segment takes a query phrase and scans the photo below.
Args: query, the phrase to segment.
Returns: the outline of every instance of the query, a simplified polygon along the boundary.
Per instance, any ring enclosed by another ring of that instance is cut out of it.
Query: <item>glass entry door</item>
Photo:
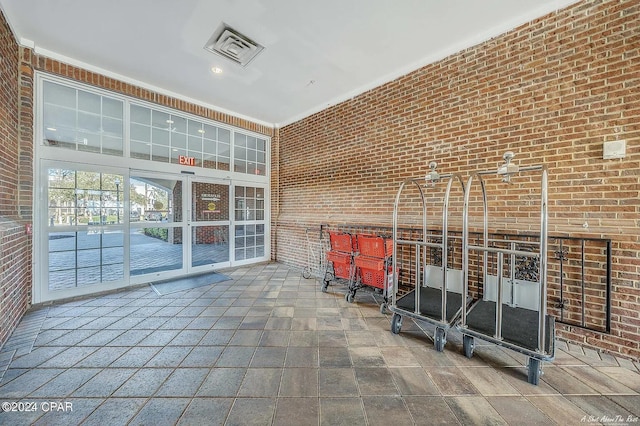
[[[229,265],[230,257],[229,230],[230,226],[230,187],[228,183],[189,178],[190,188],[190,220],[187,225],[190,229],[190,260],[189,269],[191,273],[209,269],[221,265]]]

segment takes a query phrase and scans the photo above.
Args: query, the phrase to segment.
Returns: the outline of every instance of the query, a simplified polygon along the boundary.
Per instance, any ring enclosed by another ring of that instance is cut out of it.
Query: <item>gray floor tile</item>
[[[146,398],[109,398],[102,404],[84,421],[83,425],[91,426],[118,425],[127,424],[129,420],[133,417],[146,402]]]
[[[252,347],[231,346],[227,346],[218,359],[216,366],[219,367],[248,367],[252,358],[256,348]]]
[[[395,367],[388,369],[401,395],[441,395],[438,389],[431,379],[421,367]]]
[[[344,347],[322,347],[322,345],[319,349],[319,365],[322,367],[350,367],[352,363],[348,348]]]
[[[497,369],[488,366],[482,367],[458,367],[464,375],[483,396],[493,396],[497,395],[514,396],[520,396],[519,392],[513,387],[508,382],[503,376],[502,372],[505,368]]]
[[[111,367],[117,368],[126,367],[142,367],[160,351],[161,347],[142,347],[138,346],[130,349],[112,363]]]
[[[400,396],[390,396],[362,396],[363,403],[368,425],[373,426],[379,425],[384,426],[392,425],[396,426],[409,425],[413,424],[412,418],[410,413],[404,402]]]
[[[178,367],[192,349],[191,347],[180,347],[174,346],[170,347],[168,346],[163,348],[152,358],[144,365],[147,367]]]
[[[257,347],[250,363],[250,367],[254,368],[265,367],[283,367],[285,359],[287,348],[283,347]]]
[[[3,400],[10,398],[22,398],[26,396],[65,371],[64,369],[50,368],[45,369],[33,369],[23,374],[8,382],[4,383],[0,387],[0,395],[2,395]]]
[[[121,347],[104,347],[99,349],[76,364],[76,367],[82,368],[93,367],[101,367],[103,368],[108,366],[129,350],[129,347],[125,346]]]
[[[229,342],[229,345],[236,346],[257,346],[260,340],[263,331],[261,329],[251,330],[238,329],[235,333]]]
[[[352,426],[363,425],[367,425],[360,398],[320,398],[320,425],[326,426],[341,425],[348,425]]]
[[[154,396],[159,397],[189,397],[194,395],[202,383],[209,372],[209,368],[177,368],[172,373],[157,391]]]
[[[284,330],[265,330],[263,333],[258,346],[288,346],[289,343],[290,331]]]
[[[319,391],[321,397],[334,397],[355,396],[359,395],[358,387],[356,381],[354,369],[348,368],[320,368],[318,377],[319,383]]]
[[[286,368],[283,372],[279,395],[282,397],[318,397],[318,385],[319,387],[318,374],[319,370],[316,368]]]
[[[285,362],[285,367],[306,367],[317,368],[319,365],[319,361],[318,348],[312,347],[288,347]]]
[[[112,369],[107,369],[103,370],[92,378],[82,386],[73,392],[71,396],[74,397],[94,397],[105,398],[110,396],[115,391],[135,373],[136,369],[124,368]]]
[[[458,367],[429,367],[425,369],[440,391],[442,395],[446,396],[465,395],[474,395],[479,393],[470,380],[466,377]]]
[[[238,393],[238,397],[272,397],[277,396],[280,385],[283,370],[280,368],[248,368]]]
[[[182,330],[168,345],[175,346],[196,346],[202,339],[205,336],[206,332],[205,330]]]
[[[493,407],[489,403],[484,397],[476,396],[462,396],[460,397],[445,397],[445,400],[459,421],[464,425],[477,425],[481,424],[502,425],[508,424]]]
[[[214,346],[223,345],[227,345],[230,341],[234,335],[235,331],[236,330],[218,329],[208,331],[199,343],[201,345]]]
[[[349,347],[349,352],[352,362],[355,367],[365,367],[386,366],[386,364],[380,348],[373,346],[358,346],[354,347]]]
[[[224,348],[223,346],[196,346],[184,359],[180,365],[180,367],[213,367],[217,361]]]
[[[171,425],[176,423],[190,402],[190,398],[159,398],[155,397],[146,402],[146,403],[135,417],[127,424],[132,426],[161,425]]]
[[[196,395],[199,397],[234,397],[236,396],[246,373],[247,368],[213,368],[205,379]]]
[[[121,386],[112,394],[116,397],[148,397],[154,394],[158,389],[166,380],[173,371],[171,368],[142,368],[137,371]]]
[[[92,368],[79,368],[77,369],[70,369],[65,371],[44,385],[33,392],[30,393],[29,397],[40,398],[63,398],[70,395],[101,371],[100,369]]]
[[[440,425],[452,425],[461,424],[449,406],[445,401],[443,397],[437,396],[412,396],[403,398],[415,424],[423,426]]]
[[[631,413],[631,417],[629,415],[625,421],[629,423],[633,423],[638,422],[633,420],[633,417],[640,419],[640,395],[608,395],[607,398],[611,400],[615,403]]]
[[[14,358],[10,365],[11,368],[19,369],[26,368],[35,368],[67,349],[64,347],[41,347],[35,349],[30,353],[18,358]]]
[[[177,336],[180,331],[176,330],[154,330],[137,344],[140,346],[166,346],[170,342]]]
[[[493,396],[485,398],[508,424],[531,425],[552,424],[553,420],[539,410],[530,402],[523,397],[501,396],[502,397]]]
[[[399,395],[399,392],[388,369],[384,367],[370,367],[368,368],[358,367],[354,369],[358,386],[361,395]]]
[[[179,426],[200,426],[204,425],[217,426],[223,426],[234,400],[233,398],[194,398],[184,412],[178,423]]]
[[[259,426],[271,424],[275,409],[275,399],[271,398],[237,398],[234,402],[225,424],[229,426],[243,426],[254,425]]]
[[[277,402],[275,415],[273,424],[284,426],[317,426],[319,422],[319,400],[316,398],[278,398]]]
[[[584,423],[580,420],[584,418],[586,419],[587,413],[561,395],[555,395],[553,396],[530,396],[526,397],[532,404],[554,422],[559,425],[568,425]]]

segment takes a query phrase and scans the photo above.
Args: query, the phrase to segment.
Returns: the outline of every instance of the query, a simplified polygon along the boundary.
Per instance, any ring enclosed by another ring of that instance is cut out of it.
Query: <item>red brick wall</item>
[[[359,223],[390,225],[395,193],[402,179],[425,175],[430,160],[438,160],[440,172],[458,172],[466,176],[473,171],[495,169],[506,149],[515,151],[519,165],[547,164],[550,174],[549,190],[550,234],[611,238],[613,242],[612,332],[607,334],[566,327],[558,334],[586,344],[640,359],[640,2],[631,0],[611,1],[584,1],[521,26],[505,34],[441,60],[349,100],[280,129],[272,145],[273,171],[273,231],[275,236],[273,257],[288,264],[301,266],[305,264],[304,229],[322,224]],[[534,229],[540,212],[528,202],[530,187],[512,194],[497,184],[488,186],[489,197],[506,209],[494,216],[493,227],[512,231]],[[602,160],[603,141],[627,139],[626,159]]]
[[[21,51],[2,13],[0,13],[0,347],[3,345],[28,308],[31,298],[31,237],[25,234],[25,225],[31,221],[32,203],[32,103],[30,93],[30,69],[21,67]]]

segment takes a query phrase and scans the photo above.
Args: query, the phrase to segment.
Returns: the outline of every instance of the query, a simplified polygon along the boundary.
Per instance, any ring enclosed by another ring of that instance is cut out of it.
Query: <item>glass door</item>
[[[190,229],[189,272],[198,272],[212,269],[217,267],[230,265],[230,243],[229,239],[230,219],[230,185],[224,181],[206,180],[200,178],[190,177],[189,181],[190,187],[190,220],[188,225]]]
[[[183,196],[185,183],[183,176],[140,172],[131,172],[128,188],[129,202],[128,216],[129,222],[130,275],[131,281],[136,283],[168,278],[186,273],[186,268],[184,242],[186,222],[184,218]]]
[[[44,162],[41,174],[43,182],[42,200],[37,203],[47,208],[38,208],[37,220],[38,226],[37,243],[39,265],[37,281],[42,284],[35,286],[34,299],[38,302],[77,296],[119,287],[127,284],[126,240],[124,230],[125,215],[123,185],[126,173],[113,168],[88,167],[74,164]]]

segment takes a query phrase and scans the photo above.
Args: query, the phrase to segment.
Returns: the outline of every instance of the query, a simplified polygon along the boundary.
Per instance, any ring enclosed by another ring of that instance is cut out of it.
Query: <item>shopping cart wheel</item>
[[[328,282],[324,282],[321,288],[322,292],[326,293],[328,288]]]
[[[387,307],[386,303],[382,303],[380,306],[380,313],[382,314],[386,314],[387,312]]]
[[[464,355],[468,358],[472,358],[475,346],[474,339],[472,336],[467,335],[463,335],[463,345]]]
[[[435,330],[434,341],[435,348],[438,352],[442,352],[446,343],[446,331],[442,328],[437,326]]]
[[[305,267],[302,272],[302,277],[306,279],[309,279],[311,276],[311,272],[309,268],[307,267]]]
[[[347,292],[345,295],[345,300],[349,303],[353,303],[354,299],[354,294],[351,292]]]
[[[401,331],[402,323],[402,316],[397,313],[394,313],[391,323],[391,331],[393,334],[397,334]]]
[[[530,357],[528,364],[528,382],[534,385],[538,385],[539,381],[539,377],[541,372],[541,361],[538,359]]]

